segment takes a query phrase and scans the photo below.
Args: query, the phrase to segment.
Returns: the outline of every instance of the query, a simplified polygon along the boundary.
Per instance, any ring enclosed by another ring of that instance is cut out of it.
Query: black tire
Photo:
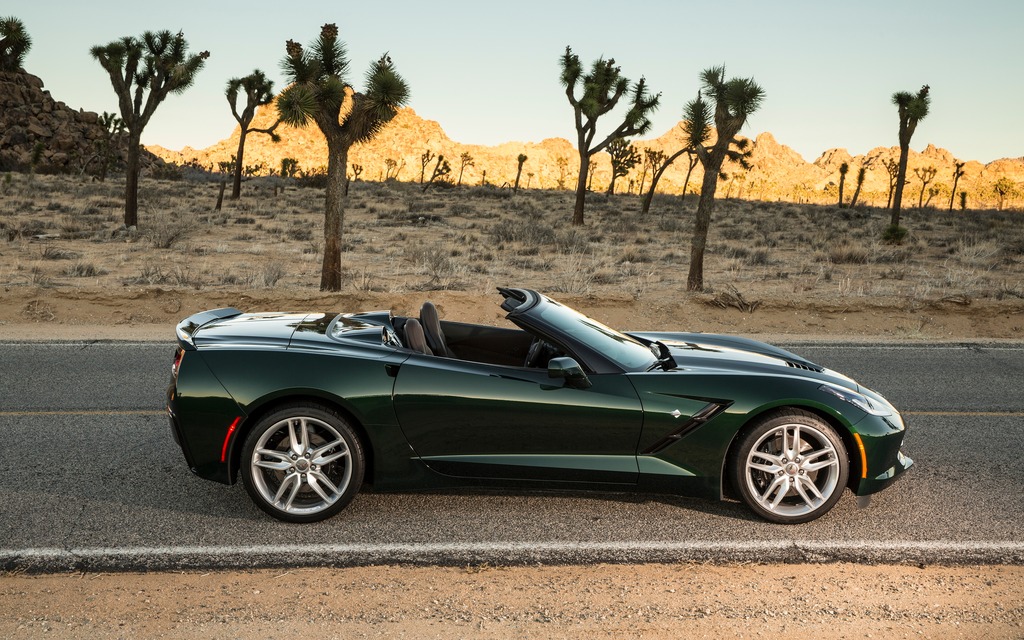
[[[729,463],[733,485],[743,502],[758,516],[775,523],[795,524],[813,521],[831,510],[841,497],[848,481],[850,464],[844,443],[833,427],[816,415],[799,409],[789,409],[766,416],[749,427],[742,435]]]
[[[241,474],[244,487],[256,505],[267,514],[284,521],[298,523],[321,521],[331,517],[347,506],[358,492],[362,484],[365,470],[363,447],[358,437],[344,417],[326,407],[311,403],[298,403],[282,407],[265,416],[252,428],[244,444],[241,461]]]

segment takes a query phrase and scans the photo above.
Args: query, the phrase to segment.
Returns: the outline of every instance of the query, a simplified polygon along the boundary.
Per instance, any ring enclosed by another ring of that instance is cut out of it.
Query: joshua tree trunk
[[[338,141],[329,142],[328,173],[325,200],[324,251],[320,289],[324,291],[340,291],[342,286],[341,261],[342,233],[345,207],[344,201],[347,179],[346,169],[348,165],[347,158],[348,148]]]
[[[720,167],[706,166],[695,221],[695,227],[691,247],[691,258],[687,284],[687,289],[691,291],[703,291],[703,271],[704,255],[709,227],[715,201],[714,197],[717,187],[717,183]]]
[[[909,137],[905,144],[901,139],[900,146],[901,150],[897,174],[894,189],[892,206],[891,223],[892,227],[898,227],[900,222],[900,215],[903,191],[904,185],[906,181],[906,175],[909,151]]]
[[[141,147],[140,134],[130,132],[129,137],[126,162],[126,197],[124,223],[126,227],[138,226],[138,190],[140,171],[140,153]]]
[[[582,226],[584,223],[584,213],[585,199],[589,167],[589,159],[584,153],[580,158],[580,165],[575,197],[575,203],[572,222],[572,226]]]
[[[247,131],[246,126],[241,126],[239,142],[234,170],[233,181],[231,196],[232,201],[240,198],[240,187],[243,168],[242,165],[242,159],[244,156],[244,150]]]
[[[855,190],[849,206],[852,208],[856,206],[866,175],[866,168],[862,166],[859,168],[857,178]]]

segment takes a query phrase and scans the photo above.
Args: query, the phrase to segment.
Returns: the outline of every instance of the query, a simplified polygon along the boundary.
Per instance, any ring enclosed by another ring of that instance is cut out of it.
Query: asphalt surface
[[[271,519],[255,508],[240,485],[228,487],[193,477],[172,439],[162,410],[173,345],[145,343],[0,344],[0,569],[38,571],[344,565],[390,562],[472,564],[676,561],[843,561],[938,563],[1024,563],[1024,345],[787,345],[791,350],[880,391],[905,413],[909,428],[905,449],[917,466],[862,510],[849,492],[828,516],[806,525],[782,526],[759,521],[740,504],[651,495],[476,491],[421,494],[361,494],[342,514],[326,522],[294,526]]]

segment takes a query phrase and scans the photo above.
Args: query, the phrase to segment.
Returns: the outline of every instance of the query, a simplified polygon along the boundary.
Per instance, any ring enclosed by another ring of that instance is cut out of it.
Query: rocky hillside
[[[387,174],[386,160],[394,160],[400,181],[420,181],[422,152],[440,153],[452,163],[452,181],[459,180],[460,155],[468,152],[473,158],[474,165],[466,167],[461,178],[464,184],[488,183],[500,186],[514,182],[519,153],[527,155],[520,184],[542,188],[573,188],[578,170],[578,156],[572,143],[559,137],[535,143],[511,142],[496,146],[469,145],[451,140],[438,122],[419,117],[411,108],[404,108],[374,141],[352,148],[350,163],[363,166],[362,180],[382,180]],[[898,147],[878,147],[863,155],[852,156],[844,149],[830,149],[811,163],[768,133],[760,133],[752,142],[751,171],[744,171],[738,166],[726,166],[727,179],[718,185],[720,194],[736,197],[803,202],[826,202],[838,200],[839,166],[846,161],[850,167],[844,191],[846,202],[852,197],[859,167],[868,167],[859,200],[864,204],[885,205],[890,185],[884,161],[899,159]],[[245,165],[263,165],[264,171],[280,168],[281,158],[295,158],[305,171],[321,169],[327,165],[326,143],[314,125],[303,130],[283,125],[277,129],[283,139],[275,145],[267,136],[253,135],[247,138]],[[937,207],[949,206],[955,158],[950,152],[929,144],[922,152],[911,151],[904,200],[909,205],[917,205],[923,183],[913,170],[937,169],[921,200]],[[998,160],[987,165],[970,160],[956,190],[968,192],[969,206],[995,206],[991,185],[1003,175],[1024,186],[1024,158]],[[230,137],[206,149],[186,148],[178,152],[152,146],[148,149],[168,162],[194,162],[213,169],[220,162],[230,160],[236,151],[239,131],[237,127]],[[636,142],[638,146],[671,154],[684,146],[682,129],[678,125],[657,138]],[[666,172],[659,183],[659,193],[682,193],[688,164],[684,154]],[[606,153],[596,156],[592,186],[595,191],[606,189],[610,178],[610,167]],[[648,185],[651,173],[638,166],[629,176],[616,182],[616,191],[637,191],[641,183]],[[268,127],[277,116],[272,105],[258,112],[254,127]],[[703,176],[699,163],[689,179],[688,192],[698,191]],[[1020,203],[1020,195],[1007,204]]]
[[[108,136],[96,113],[73,109],[61,102],[53,99],[40,78],[23,72],[14,73],[0,72],[0,171],[25,170],[30,169],[33,152],[37,144],[42,144],[39,160],[35,167],[36,171],[48,173],[80,173],[87,164],[94,165],[98,143]]]

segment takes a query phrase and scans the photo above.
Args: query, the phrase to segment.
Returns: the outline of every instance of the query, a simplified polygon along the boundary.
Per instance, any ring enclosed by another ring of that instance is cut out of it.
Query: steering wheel
[[[542,356],[546,349],[546,344],[543,340],[535,339],[530,346],[524,362],[524,367],[529,368],[534,368],[539,367],[538,361],[542,360]]]

